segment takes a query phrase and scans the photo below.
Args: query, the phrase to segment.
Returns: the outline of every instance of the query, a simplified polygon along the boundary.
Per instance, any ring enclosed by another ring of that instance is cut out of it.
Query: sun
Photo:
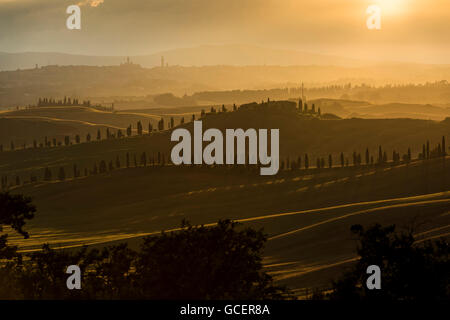
[[[385,14],[398,14],[402,13],[406,9],[408,0],[372,0],[373,4],[375,4],[379,5],[384,15]]]

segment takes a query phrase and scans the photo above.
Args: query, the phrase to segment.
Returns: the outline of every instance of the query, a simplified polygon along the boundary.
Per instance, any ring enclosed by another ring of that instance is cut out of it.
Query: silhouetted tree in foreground
[[[6,192],[7,193],[0,193],[0,229],[2,225],[9,225],[20,234],[27,238],[28,238],[28,233],[22,229],[25,224],[25,220],[33,219],[36,210],[35,206],[31,204],[31,199],[22,195],[12,195]],[[0,259],[2,259],[1,253]],[[0,251],[1,252],[1,246]]]
[[[0,265],[0,298],[17,299],[180,299],[278,299],[291,297],[286,289],[275,286],[271,276],[264,271],[262,265],[262,249],[268,237],[262,232],[249,228],[243,228],[230,221],[219,221],[217,225],[212,227],[192,226],[184,222],[180,230],[145,238],[139,251],[135,251],[122,244],[105,248],[101,250],[84,248],[77,250],[53,250],[47,245],[43,246],[42,251],[28,254],[26,259],[14,249],[6,245],[6,238],[0,238],[0,254],[8,247],[11,251],[8,257],[0,256],[9,260],[7,264]],[[14,225],[21,231],[22,223],[14,224],[15,219],[31,218],[35,207],[28,207],[29,199],[19,198],[7,198],[7,203],[13,203],[9,212],[2,213],[0,222]],[[68,265],[78,265],[82,272],[82,290],[67,290],[66,283],[68,275],[65,273]]]
[[[403,233],[395,232],[395,226],[382,227],[378,224],[366,230],[360,225],[354,225],[351,229],[352,233],[356,235],[358,239],[357,253],[361,257],[353,269],[333,284],[333,292],[327,297],[333,300],[386,300],[390,301],[399,300],[413,301],[418,300],[438,300],[447,301],[450,297],[450,244],[445,240],[428,241],[423,243],[416,243],[412,232]],[[366,281],[369,275],[365,272],[370,265],[378,265],[381,270],[381,290],[369,290],[366,285]]]
[[[8,193],[0,193],[0,232],[3,226],[7,225],[9,226],[20,234],[25,238],[29,237],[28,233],[23,228],[27,220],[32,219],[36,210],[34,206],[31,203],[31,199],[20,195],[12,195]],[[3,233],[0,237],[0,298],[13,298],[21,296],[20,291],[17,287],[20,273],[17,273],[17,267],[22,265],[22,259],[21,255],[17,253],[17,246],[8,246],[7,243],[8,235]]]
[[[165,233],[157,237],[149,237],[145,239],[140,252],[137,257],[136,272],[136,280],[144,297],[148,298],[171,299],[248,299],[281,298],[282,289],[274,286],[271,277],[262,270],[261,252],[267,239],[266,235],[262,232],[249,228],[238,231],[237,224],[229,221],[220,221],[216,227],[195,227],[188,225],[184,225],[185,229],[179,232]]]

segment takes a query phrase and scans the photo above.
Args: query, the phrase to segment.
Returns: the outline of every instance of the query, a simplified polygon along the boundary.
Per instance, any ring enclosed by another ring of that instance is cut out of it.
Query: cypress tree
[[[380,145],[379,148],[379,152],[378,161],[381,165],[383,158],[382,149]]]
[[[107,166],[105,161],[103,159],[100,163],[99,168],[99,173],[105,173],[107,170]]]
[[[292,170],[296,170],[297,168],[297,161],[292,160],[291,164],[290,162],[290,167]],[[258,168],[260,168],[259,164],[258,166],[257,164]]]
[[[58,179],[61,181],[65,180],[66,177],[64,167],[60,167],[58,174]]]
[[[445,157],[447,152],[446,148],[446,144],[445,137],[444,135],[442,138],[442,156]]]
[[[2,182],[1,180],[2,185],[2,189],[6,189],[8,184],[8,178],[5,174],[5,176],[2,176]]]
[[[146,152],[143,152],[141,156],[141,166],[142,164],[145,168],[146,167],[147,161]]]

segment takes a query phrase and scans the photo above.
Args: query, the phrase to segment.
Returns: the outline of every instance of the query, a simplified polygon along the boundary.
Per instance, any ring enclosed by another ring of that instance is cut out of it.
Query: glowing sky
[[[275,48],[285,48],[363,58],[377,58],[428,62],[433,63],[450,63],[450,0],[125,0],[0,0],[0,51],[10,52],[29,51],[45,51],[105,55],[145,54],[167,49],[208,44],[251,44]],[[82,31],[70,31],[65,28],[66,6],[82,3]],[[372,4],[378,4],[382,9],[382,31],[369,31],[366,27],[366,8]]]

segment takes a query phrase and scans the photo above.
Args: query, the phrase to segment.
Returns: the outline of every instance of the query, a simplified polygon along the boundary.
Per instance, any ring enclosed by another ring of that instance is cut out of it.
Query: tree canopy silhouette
[[[377,224],[366,230],[360,225],[353,225],[350,231],[357,236],[358,243],[357,252],[360,258],[354,268],[333,284],[333,291],[328,297],[333,300],[379,300],[396,301],[400,300],[411,301],[427,300],[442,301],[448,301],[450,294],[450,245],[445,239],[416,243],[412,231],[404,232],[395,232],[395,226],[382,227]],[[367,275],[366,270],[369,265],[378,265],[381,270],[381,290],[369,290],[366,285]]]
[[[30,237],[27,232],[23,230],[23,226],[25,225],[26,221],[32,219],[36,210],[35,206],[31,202],[31,198],[20,195],[12,195],[7,192],[3,192],[5,193],[0,193],[0,225],[9,225],[15,230],[26,238]]]
[[[45,244],[42,251],[28,254],[28,260],[4,267],[0,267],[0,275],[5,275],[0,282],[0,298],[51,299],[210,299],[218,300],[225,299],[279,299],[291,296],[286,289],[274,285],[273,278],[262,269],[262,250],[267,237],[262,231],[249,228],[238,228],[238,224],[230,221],[220,221],[214,227],[192,226],[184,222],[180,231],[163,233],[145,238],[138,252],[128,248],[126,243],[100,249],[90,249],[54,250]],[[82,290],[67,290],[66,285],[67,274],[65,273],[67,266],[72,264],[80,267],[82,274]]]

